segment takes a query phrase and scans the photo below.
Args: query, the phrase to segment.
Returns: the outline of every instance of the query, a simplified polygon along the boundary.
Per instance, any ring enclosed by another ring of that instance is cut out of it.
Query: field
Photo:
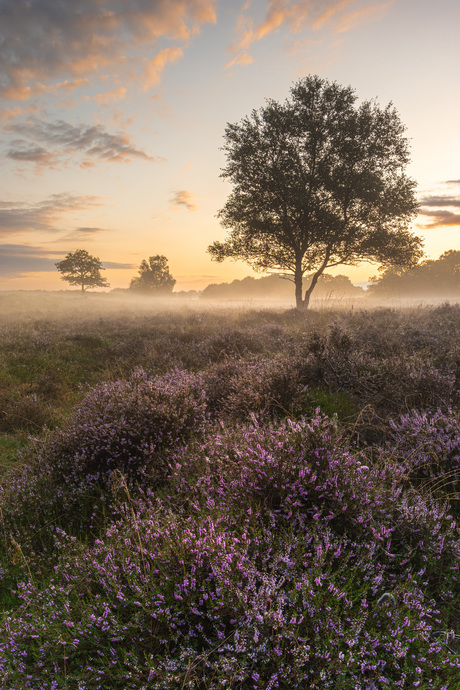
[[[407,308],[314,308],[306,314],[287,308],[255,309],[251,304],[222,308],[194,303],[134,303],[70,294],[60,300],[43,292],[28,302],[24,294],[0,294],[0,607],[0,687],[9,690],[182,689],[217,690],[433,688],[439,690],[460,688],[460,474],[460,306],[445,304]]]

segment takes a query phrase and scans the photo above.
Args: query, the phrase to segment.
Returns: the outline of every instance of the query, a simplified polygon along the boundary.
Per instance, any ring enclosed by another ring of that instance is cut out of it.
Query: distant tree
[[[460,250],[448,250],[441,255],[438,260],[428,259],[411,268],[393,267],[380,271],[380,275],[371,277],[368,292],[369,296],[400,297],[410,296],[415,297],[427,297],[431,296],[458,297],[460,293]]]
[[[142,260],[139,269],[139,277],[135,277],[131,280],[130,289],[141,293],[153,295],[165,295],[171,293],[176,282],[170,273],[166,257],[161,255],[149,257],[148,261]]]
[[[236,279],[230,283],[210,284],[201,292],[201,299],[262,299],[266,298],[279,299],[288,299],[292,292],[287,281],[277,274],[272,275],[257,279],[252,277],[247,277],[241,280]],[[335,298],[364,296],[363,288],[353,285],[348,277],[343,275],[332,276],[328,274],[322,274],[318,281],[315,296],[323,298]]]
[[[81,287],[82,292],[91,287],[110,287],[106,278],[102,277],[101,272],[103,269],[101,261],[96,257],[90,255],[86,250],[79,249],[74,252],[70,252],[63,260],[55,264],[58,270],[62,274],[61,279],[68,282],[72,285],[77,285]]]
[[[306,307],[319,278],[329,266],[354,265],[364,260],[389,265],[414,265],[422,255],[421,240],[407,229],[417,210],[414,181],[405,175],[404,168],[409,161],[408,144],[398,113],[391,104],[382,110],[373,100],[356,105],[357,96],[353,90],[313,75],[296,82],[291,91],[291,98],[282,104],[270,99],[267,105],[236,124],[227,124],[224,149],[228,161],[220,176],[233,182],[233,190],[218,217],[229,233],[225,242],[214,242],[208,249],[212,259],[220,262],[226,258],[245,261],[258,271],[274,270],[286,274],[294,282],[297,307]],[[310,273],[310,285],[303,296],[303,277]]]

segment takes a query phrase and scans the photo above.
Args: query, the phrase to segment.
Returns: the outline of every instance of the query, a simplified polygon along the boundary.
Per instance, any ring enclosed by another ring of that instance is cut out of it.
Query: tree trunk
[[[309,287],[305,293],[305,297],[303,303],[303,308],[308,309],[309,304],[312,293],[317,283],[319,278],[322,274],[325,268],[321,267],[313,276]]]
[[[296,308],[300,310],[303,306],[302,296],[303,282],[303,274],[301,260],[296,262],[294,277],[295,288]]]
[[[311,283],[309,287],[305,293],[305,297],[303,303],[303,308],[308,309],[309,304],[312,293],[317,284],[318,280],[323,273],[328,264],[330,256],[330,249],[328,246],[326,249],[325,256],[323,262],[321,266],[312,277]]]

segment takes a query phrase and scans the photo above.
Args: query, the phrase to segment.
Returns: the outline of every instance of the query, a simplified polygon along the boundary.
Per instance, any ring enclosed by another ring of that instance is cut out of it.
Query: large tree
[[[170,273],[166,257],[162,255],[158,255],[149,257],[148,261],[142,260],[139,269],[139,276],[132,279],[130,285],[130,289],[141,293],[160,296],[171,293],[176,282]]]
[[[354,89],[310,75],[292,86],[290,98],[283,104],[270,99],[265,106],[239,122],[226,126],[224,150],[227,162],[220,175],[233,183],[233,190],[217,216],[230,234],[224,242],[215,241],[208,249],[213,259],[219,261],[229,258],[245,261],[257,270],[283,273],[294,281],[297,307],[306,307],[319,278],[327,268],[339,265],[355,265],[362,261],[409,266],[417,262],[422,255],[421,240],[409,231],[409,224],[418,209],[415,194],[415,182],[403,172],[409,160],[408,143],[398,114],[391,104],[382,109],[373,100],[358,104]],[[303,277],[308,273],[311,281],[303,296]]]
[[[74,252],[70,252],[63,260],[55,264],[58,270],[62,274],[61,279],[68,282],[72,285],[77,285],[81,287],[82,292],[91,287],[109,287],[108,280],[101,275],[101,270],[104,270],[101,261],[96,257],[90,255],[86,250],[79,249]]]

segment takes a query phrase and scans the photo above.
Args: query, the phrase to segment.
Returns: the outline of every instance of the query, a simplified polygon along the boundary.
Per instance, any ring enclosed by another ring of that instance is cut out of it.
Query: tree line
[[[322,273],[317,282],[315,293],[318,298],[367,297],[383,298],[440,296],[460,298],[460,251],[451,249],[443,253],[437,260],[427,259],[412,267],[391,266],[381,270],[380,275],[371,277],[366,292],[360,287],[353,284],[348,276]],[[229,283],[210,284],[199,294],[206,299],[238,299],[251,298],[258,299],[269,298],[288,299],[292,293],[289,283],[277,273],[259,278],[249,277],[234,280]],[[100,259],[92,256],[85,250],[77,250],[55,265],[62,274],[62,279],[80,287],[83,292],[92,287],[110,287],[108,281],[100,275],[103,269]],[[164,296],[171,295],[176,282],[171,273],[165,256],[157,255],[142,261],[139,267],[139,276],[132,279],[128,289],[135,293],[154,296]],[[306,276],[305,285],[308,290],[312,280],[312,276]]]

